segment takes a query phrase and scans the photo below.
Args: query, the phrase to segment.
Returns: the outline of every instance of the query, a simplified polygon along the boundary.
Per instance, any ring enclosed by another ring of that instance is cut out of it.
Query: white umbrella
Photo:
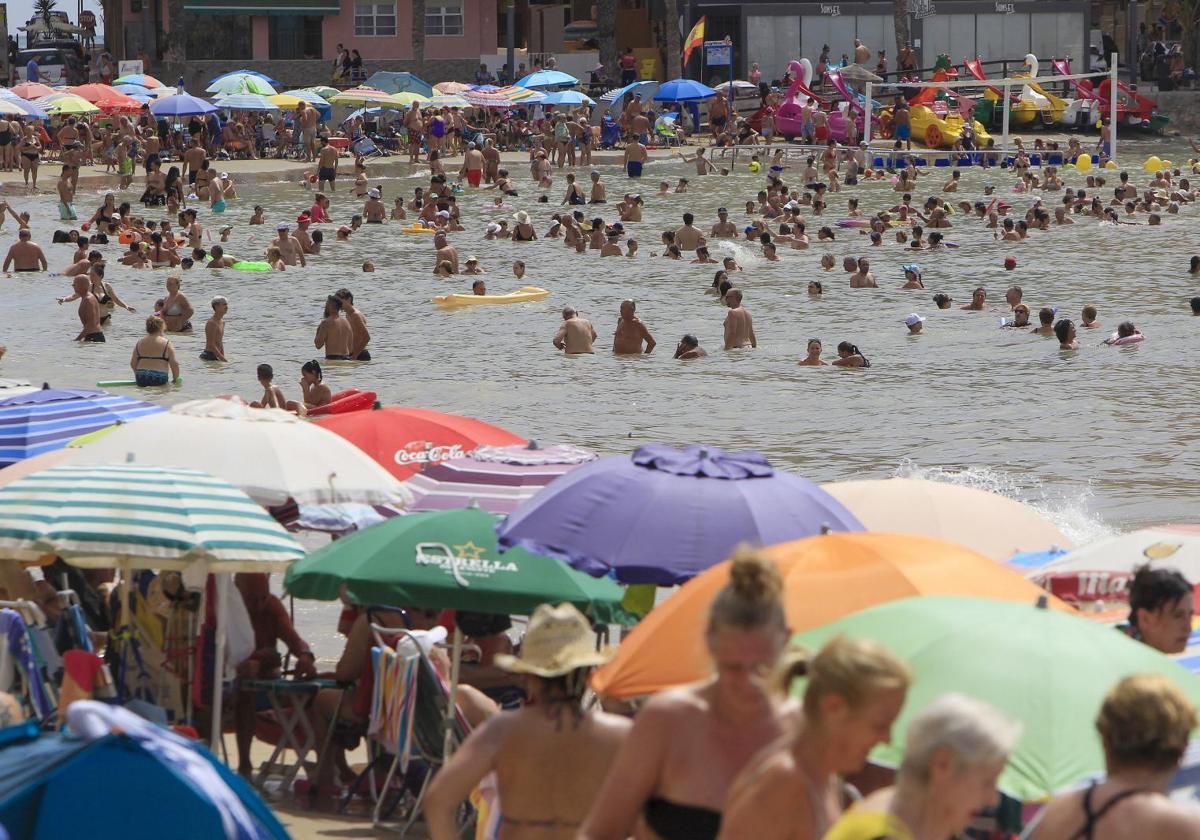
[[[731,86],[732,85],[735,96],[752,95],[757,95],[759,92],[759,87],[747,81],[741,80],[735,80],[732,82],[725,82],[713,87],[716,91],[728,93]]]
[[[251,93],[237,93],[221,96],[214,100],[214,104],[219,108],[234,111],[277,111],[281,108],[263,95]]]
[[[182,403],[156,417],[160,422],[123,424],[83,445],[69,462],[76,465],[132,461],[142,465],[160,464],[202,469],[231,483],[265,506],[281,505],[290,498],[303,505],[356,503],[406,505],[413,495],[373,459],[343,437],[279,409],[253,409],[236,400],[210,399]]]

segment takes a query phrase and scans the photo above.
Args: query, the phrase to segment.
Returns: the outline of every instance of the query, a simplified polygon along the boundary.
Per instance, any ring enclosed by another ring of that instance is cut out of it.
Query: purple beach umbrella
[[[768,545],[820,534],[823,530],[858,531],[864,528],[842,504],[809,480],[773,468],[760,452],[731,452],[694,445],[679,449],[661,443],[639,447],[631,456],[612,456],[586,464],[563,476],[521,506],[497,527],[500,548],[517,547],[562,559],[574,567],[596,576],[612,575],[621,583],[679,584],[728,557],[739,542]]]
[[[597,456],[592,451],[569,445],[555,445],[542,448],[531,442],[527,445],[493,446],[480,447],[462,458],[430,463],[405,483],[417,497],[405,510],[412,511],[446,510],[466,507],[473,504],[491,513],[502,515],[509,514],[555,479],[583,464],[595,460]]]

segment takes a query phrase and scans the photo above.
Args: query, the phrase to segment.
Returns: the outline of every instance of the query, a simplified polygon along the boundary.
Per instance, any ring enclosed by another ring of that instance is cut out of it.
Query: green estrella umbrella
[[[929,596],[899,600],[870,608],[796,637],[801,644],[815,650],[835,635],[875,639],[908,662],[915,676],[904,707],[894,727],[892,744],[879,747],[872,756],[880,763],[896,767],[904,753],[903,735],[911,718],[936,698],[948,692],[964,693],[992,704],[1023,724],[1024,734],[1001,777],[998,787],[1010,796],[1024,801],[1037,800],[1104,771],[1103,751],[1093,724],[1105,693],[1123,677],[1151,672],[1169,677],[1200,707],[1200,679],[1162,654],[1112,628],[1069,613],[1016,603],[963,597]]]
[[[399,516],[331,543],[291,566],[284,581],[289,592],[297,597],[334,601],[343,582],[351,596],[362,603],[447,608],[493,613],[528,615],[541,603],[571,602],[600,622],[619,621],[623,589],[612,580],[579,573],[561,561],[516,549],[498,553],[495,527],[498,518],[476,507]]]

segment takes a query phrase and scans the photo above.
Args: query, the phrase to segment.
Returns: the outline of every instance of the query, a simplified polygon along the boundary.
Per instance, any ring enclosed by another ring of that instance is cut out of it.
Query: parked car
[[[25,81],[24,69],[32,57],[36,57],[39,68],[39,81],[50,86],[63,84],[70,85],[84,84],[88,82],[88,68],[83,57],[82,50],[78,43],[72,41],[60,43],[39,42],[36,47],[22,50],[18,53],[17,76],[20,81]]]

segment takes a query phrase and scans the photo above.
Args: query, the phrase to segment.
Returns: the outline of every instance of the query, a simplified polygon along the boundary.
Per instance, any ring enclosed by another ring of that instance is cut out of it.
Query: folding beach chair
[[[664,146],[681,145],[681,141],[679,137],[679,130],[676,124],[678,117],[678,113],[671,114],[663,114],[655,120],[654,129],[655,138]]]
[[[374,141],[369,136],[362,136],[356,140],[350,145],[353,153],[363,158],[387,156],[387,152],[380,149]]]

